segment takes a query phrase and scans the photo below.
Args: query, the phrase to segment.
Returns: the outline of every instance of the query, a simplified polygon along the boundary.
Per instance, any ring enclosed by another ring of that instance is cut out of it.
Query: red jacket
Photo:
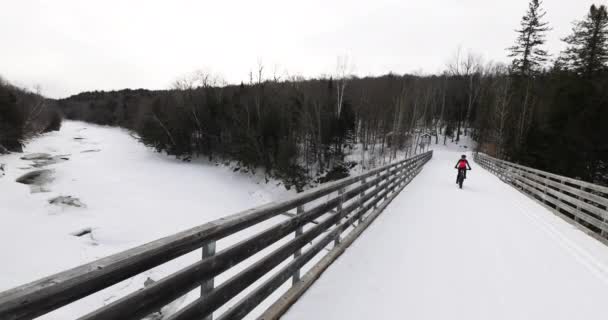
[[[467,169],[468,166],[468,169],[472,169],[471,168],[467,160],[465,159],[461,159],[457,162],[456,167],[456,168],[461,169]]]

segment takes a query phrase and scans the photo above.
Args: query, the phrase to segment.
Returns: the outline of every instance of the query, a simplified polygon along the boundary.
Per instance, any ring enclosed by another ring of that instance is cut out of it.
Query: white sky
[[[43,94],[52,97],[64,97],[81,91],[132,88],[166,89],[176,77],[198,69],[206,69],[220,74],[230,83],[246,82],[250,70],[255,69],[259,60],[265,65],[266,75],[271,76],[275,67],[279,74],[289,73],[311,77],[334,72],[338,56],[348,55],[356,74],[361,76],[382,74],[392,71],[396,73],[416,72],[433,73],[440,71],[459,46],[481,54],[486,60],[507,61],[505,48],[512,45],[516,36],[514,31],[527,8],[528,0],[411,0],[337,1],[307,0],[303,1],[245,0],[167,0],[163,1],[75,0],[0,0],[0,75],[15,84],[30,88],[37,84],[41,85]],[[584,18],[591,3],[606,4],[608,0],[544,0],[547,18],[553,29],[549,34],[547,47],[554,56],[564,47],[559,39],[570,33],[572,20]]]

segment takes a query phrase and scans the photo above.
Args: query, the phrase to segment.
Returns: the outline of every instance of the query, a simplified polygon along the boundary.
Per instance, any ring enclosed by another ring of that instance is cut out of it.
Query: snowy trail
[[[605,306],[608,302],[608,248],[557,217],[541,206],[501,181],[471,161],[472,168],[462,190],[457,189],[453,166],[461,153],[436,150],[433,158],[375,222],[321,277],[289,311],[283,318],[290,320],[323,319],[516,319],[606,319]]]

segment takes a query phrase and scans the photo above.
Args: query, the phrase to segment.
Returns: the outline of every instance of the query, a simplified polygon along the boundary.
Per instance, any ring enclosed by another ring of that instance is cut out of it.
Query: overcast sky
[[[486,60],[507,61],[505,48],[512,45],[516,35],[514,31],[527,8],[528,0],[403,0],[399,1],[383,0],[363,1],[355,0],[257,1],[201,0],[130,1],[108,0],[98,1],[58,0],[48,1],[15,0],[2,2],[0,13],[0,75],[15,84],[30,88],[39,83],[44,94],[51,97],[64,97],[81,91],[132,88],[166,89],[176,77],[197,69],[205,69],[220,74],[231,84],[247,80],[249,72],[261,60],[269,77],[276,69],[278,74],[302,75],[308,77],[335,72],[337,57],[348,55],[356,74],[361,76],[383,74],[391,71],[397,73],[416,72],[435,73],[441,70],[458,47],[480,53]],[[547,48],[555,56],[563,47],[560,39],[570,33],[572,20],[583,18],[592,3],[606,4],[608,0],[544,0],[548,21],[553,29],[549,34]]]

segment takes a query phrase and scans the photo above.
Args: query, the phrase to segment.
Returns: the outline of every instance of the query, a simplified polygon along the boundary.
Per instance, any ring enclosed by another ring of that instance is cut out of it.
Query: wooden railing
[[[584,231],[608,245],[608,188],[583,181],[562,176],[501,160],[482,154],[475,154],[475,161],[483,167],[496,175],[502,180],[512,185],[541,203],[563,218],[579,227]]]
[[[189,253],[202,248],[202,259],[144,288],[116,300],[80,318],[85,319],[142,319],[200,286],[200,297],[165,319],[210,319],[214,316],[224,319],[242,319],[291,278],[293,283],[290,289],[283,289],[281,298],[273,300],[263,315],[264,319],[277,319],[379,214],[390,202],[416,175],[433,155],[431,151],[362,174],[326,184],[281,202],[275,202],[229,216],[39,280],[4,292],[0,293],[0,319],[31,319],[45,314]],[[217,241],[233,236],[238,232],[245,239],[216,251]],[[272,218],[276,220],[275,224],[258,233],[261,223]],[[219,275],[226,276],[228,270],[231,277],[219,284],[215,281]],[[312,267],[306,268],[309,261],[315,262]],[[308,272],[300,278],[300,270]]]

